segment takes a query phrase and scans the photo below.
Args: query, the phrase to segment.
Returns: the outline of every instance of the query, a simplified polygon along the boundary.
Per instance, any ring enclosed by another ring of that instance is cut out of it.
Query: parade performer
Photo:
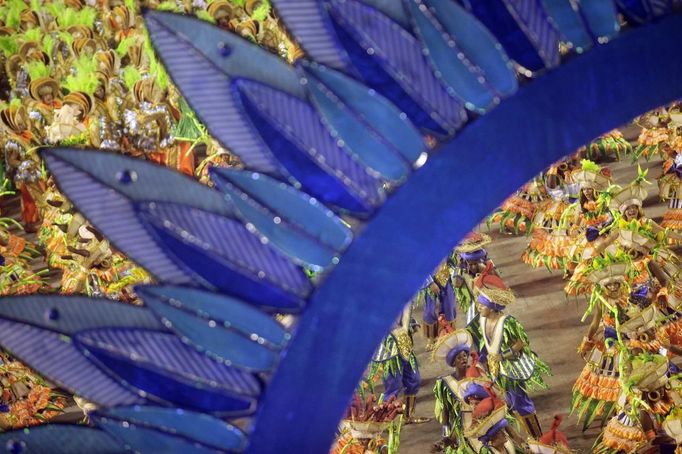
[[[449,259],[445,259],[439,266],[433,275],[427,279],[426,284],[420,292],[417,298],[423,297],[424,301],[423,320],[423,333],[427,341],[426,350],[431,351],[435,346],[439,335],[453,330],[456,317],[456,306],[455,295],[452,282],[452,269]]]
[[[510,427],[508,419],[508,412],[507,405],[502,401],[494,397],[488,397],[476,405],[472,412],[472,416],[473,420],[472,425],[465,433],[466,437],[472,442],[480,444],[479,454],[514,454],[518,452],[524,452],[514,441],[511,435],[508,431]]]
[[[418,417],[414,415],[417,394],[421,385],[421,378],[416,357],[413,348],[413,336],[414,324],[412,316],[412,303],[408,303],[396,321],[395,327],[382,342],[373,357],[369,375],[374,376],[381,368],[385,390],[384,394],[386,399],[396,396],[402,391],[405,401],[405,424],[429,422],[430,418]]]
[[[505,391],[510,410],[516,413],[530,436],[538,438],[542,433],[533,402],[526,391],[535,386],[546,388],[542,376],[549,373],[549,367],[531,350],[529,340],[524,328],[514,317],[503,313],[504,309],[515,300],[514,294],[499,277],[491,274],[492,267],[490,263],[476,280],[475,285],[480,316],[480,333],[483,340],[481,344],[481,361],[486,363],[490,377]]]

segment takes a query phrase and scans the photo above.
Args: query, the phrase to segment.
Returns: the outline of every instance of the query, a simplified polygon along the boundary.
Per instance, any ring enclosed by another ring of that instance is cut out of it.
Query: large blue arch
[[[328,451],[337,424],[359,379],[376,347],[405,302],[415,293],[424,278],[473,226],[523,183],[553,162],[600,134],[626,122],[638,114],[682,96],[682,16],[678,15],[626,33],[612,42],[573,59],[525,86],[490,113],[480,118],[447,144],[386,203],[356,239],[338,266],[313,296],[282,364],[269,385],[259,411],[248,449],[249,453],[322,453]]]

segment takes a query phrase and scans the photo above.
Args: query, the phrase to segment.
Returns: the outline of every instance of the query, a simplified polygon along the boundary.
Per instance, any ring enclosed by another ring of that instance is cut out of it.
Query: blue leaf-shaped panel
[[[485,79],[485,75],[468,60],[465,54],[456,47],[456,41],[445,34],[442,27],[428,11],[422,3],[418,3],[414,0],[405,0],[405,3],[410,11],[416,34],[420,37],[424,49],[423,51],[432,65],[436,75],[467,108],[478,113],[483,113],[499,101]]]
[[[411,169],[409,164],[395,148],[383,137],[376,133],[374,129],[324,86],[315,80],[309,80],[307,85],[311,101],[315,105],[325,124],[330,131],[333,137],[339,137],[344,148],[371,170],[379,178],[395,183],[400,183],[406,179]]]
[[[590,48],[593,44],[593,36],[590,34],[584,19],[576,9],[573,3],[565,0],[543,0],[543,4],[547,12],[554,22],[562,36],[563,40],[569,43],[580,53]]]
[[[70,335],[82,330],[103,327],[111,327],[124,326],[153,329],[163,329],[162,324],[158,321],[153,312],[146,309],[130,305],[126,305],[104,299],[98,299],[79,296],[51,295],[30,295],[15,297],[5,297],[0,300],[0,317],[7,319],[32,325],[65,334]]]
[[[244,78],[259,81],[296,96],[303,97],[303,92],[295,72],[280,59],[241,38],[202,21],[181,15],[150,11],[145,14],[148,29],[154,46],[170,75],[197,114],[213,136],[237,155],[249,168],[274,175],[282,175],[282,168],[271,152],[244,118],[239,105],[229,88],[234,78]]]
[[[671,13],[673,9],[673,0],[615,0],[618,8],[630,23],[641,24]]]
[[[557,66],[559,62],[559,33],[550,22],[541,0],[492,0],[483,2],[472,0],[458,0],[463,4],[495,35],[512,59],[522,66],[531,71],[536,71]]]
[[[380,92],[397,105],[421,128],[430,129],[437,133],[452,133],[458,129],[466,119],[466,115],[451,89],[450,91],[437,79],[423,55],[420,43],[414,36],[386,16],[374,9],[355,0],[327,0],[332,21],[343,44],[351,56],[354,65],[368,85]],[[410,100],[416,105],[406,107],[405,102]],[[387,81],[381,72],[390,75],[391,80]]]
[[[239,428],[206,414],[198,413],[180,409],[169,409],[160,407],[140,406],[132,407],[118,407],[99,410],[90,416],[98,426],[105,421],[129,422],[140,428],[145,428],[160,433],[175,435],[212,448],[230,452],[239,452],[243,450],[246,444],[246,436]],[[152,452],[166,452],[161,449]]]
[[[410,30],[410,17],[408,11],[406,11],[402,2],[393,0],[361,0],[366,4],[380,11],[394,21],[399,24],[407,30]]]
[[[582,0],[580,3],[580,11],[594,36],[600,38],[612,38],[617,35],[620,30],[620,26],[616,8],[611,0]]]
[[[123,386],[103,372],[86,358],[73,344],[70,338],[52,331],[42,329],[29,325],[6,320],[0,320],[0,344],[23,362],[49,379],[72,392],[98,404],[108,406],[144,404],[146,400]]]
[[[242,80],[237,82],[236,87],[249,114],[258,129],[290,173],[303,184],[304,190],[321,200],[351,211],[367,211],[381,204],[384,197],[379,180],[370,175],[366,167],[352,158],[348,152],[341,148],[324,127],[319,117],[310,104],[264,85],[252,81]],[[306,160],[308,167],[300,169],[299,162]],[[311,162],[315,164],[315,168],[309,168]],[[305,174],[312,170],[312,174]]]
[[[319,0],[272,0],[271,2],[283,20],[287,28],[301,45],[309,56],[321,63],[338,69],[349,70],[351,66],[348,57],[329,23],[326,10]]]
[[[54,150],[43,154],[46,163],[61,190],[74,203],[81,213],[120,250],[162,281],[175,284],[193,284],[192,276],[176,264],[164,249],[155,242],[137,216],[129,196],[143,197],[147,193],[163,200],[171,200],[177,197],[194,205],[214,209],[227,214],[227,205],[219,193],[206,187],[194,192],[201,185],[195,182],[188,186],[189,180],[183,177],[181,184],[174,186],[173,181],[162,178],[147,178],[147,172],[154,176],[157,169],[167,175],[181,176],[167,169],[111,153],[92,152],[69,150]],[[142,191],[131,192],[126,187],[143,182]],[[143,173],[138,173],[135,169],[137,165],[145,165]],[[178,193],[174,189],[184,189],[189,191]],[[137,181],[137,175],[144,175],[143,179]],[[107,176],[116,181],[106,181]],[[120,179],[130,183],[121,184]],[[92,171],[98,178],[91,176]],[[147,181],[157,183],[149,185]]]
[[[419,159],[426,148],[422,137],[414,125],[410,122],[405,113],[401,112],[397,107],[376,91],[345,75],[340,72],[313,62],[301,61],[301,66],[306,77],[320,82],[354,112],[358,115],[397,150],[401,153],[404,158],[413,163]]]
[[[511,62],[498,41],[494,37],[477,19],[451,0],[422,0],[420,3],[428,7],[433,20],[437,21],[445,32],[454,40],[454,50],[462,52],[465,60],[480,70],[485,82],[497,97],[508,97],[515,93],[518,88],[518,82]],[[415,0],[404,0],[416,5]]]
[[[136,288],[138,294],[148,306],[163,320],[165,324],[183,339],[200,350],[216,356],[228,364],[253,371],[268,372],[273,368],[279,356],[279,352],[287,342],[290,336],[284,328],[272,318],[244,303],[233,298],[183,287],[158,287],[147,286]]]
[[[140,394],[169,404],[222,415],[245,415],[253,412],[256,400],[260,392],[260,384],[254,376],[215,360],[186,345],[175,335],[157,331],[116,328],[81,332],[74,339],[74,343],[100,366],[132,387],[136,388]]]
[[[161,432],[132,423],[115,421],[107,418],[102,418],[97,423],[98,427],[120,442],[123,443],[136,453],[145,454],[154,454],[158,453],[171,454],[216,454],[226,452],[202,445],[189,438],[168,433]]]
[[[271,245],[300,265],[304,265],[316,270],[320,270],[330,265],[338,253],[307,232],[270,209],[265,203],[251,197],[229,181],[218,176],[212,170],[212,179],[227,198],[237,209],[240,217],[244,223],[253,225],[260,235],[268,239]],[[279,193],[285,193],[289,196],[294,195],[272,183],[275,191],[264,200],[278,201]],[[234,170],[238,172],[246,172],[264,179],[269,178],[262,174],[256,174],[246,171]],[[280,181],[281,186],[290,188],[294,192],[298,192]]]
[[[255,303],[273,307],[298,307],[313,288],[302,270],[267,244],[267,240],[259,238],[236,220],[181,205],[156,203],[138,205],[139,215],[158,244],[164,247],[194,276],[219,289],[247,299]]]
[[[95,453],[100,454],[119,454],[126,451],[123,445],[102,430],[82,425],[72,425],[52,424],[7,432],[0,434],[0,446],[4,446],[5,452],[12,454],[89,454]]]
[[[234,190],[241,192],[260,205],[265,206],[284,221],[290,223],[318,240],[324,245],[336,251],[341,252],[352,242],[352,232],[333,212],[305,193],[297,190],[290,186],[261,174],[242,170],[226,168],[211,168],[211,179],[221,191]]]

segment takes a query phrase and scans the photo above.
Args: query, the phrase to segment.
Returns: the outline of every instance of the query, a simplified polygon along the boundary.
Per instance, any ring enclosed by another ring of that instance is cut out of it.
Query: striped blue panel
[[[68,337],[56,333],[31,326],[0,319],[0,344],[25,363],[52,381],[80,396],[101,405],[110,406],[143,404],[147,401],[125,388],[100,370],[93,364],[73,345]]]
[[[0,434],[0,444],[7,453],[46,454],[119,454],[125,451],[124,445],[103,431],[98,429],[81,425],[72,425],[50,424],[19,430],[7,432]]]
[[[236,220],[181,205],[160,203],[149,203],[138,207],[147,221],[204,250],[206,254],[211,254],[228,261],[232,268],[252,280],[260,282],[262,286],[272,286],[302,298],[307,296],[312,287],[302,270],[268,245],[266,241],[259,238]],[[200,274],[211,271],[193,268],[195,273]],[[186,257],[177,256],[186,263]],[[177,251],[172,252],[177,255]]]
[[[547,68],[558,66],[560,57],[559,52],[559,33],[550,21],[541,0],[504,0],[511,12],[517,19],[517,21],[533,44],[537,52],[544,62]]]
[[[225,364],[220,363],[186,345],[175,334],[143,329],[111,328],[105,328],[81,332],[74,337],[75,342],[88,349],[93,348],[105,349],[113,354],[124,358],[134,363],[139,363],[156,367],[164,373],[169,375],[181,377],[194,382],[198,385],[212,383],[214,387],[224,388],[238,394],[249,396],[257,396],[260,392],[260,386],[256,379],[250,374],[242,372]]]
[[[328,174],[335,176],[340,183],[365,203],[375,207],[383,203],[383,194],[380,181],[370,175],[363,165],[355,161],[336,143],[322,124],[319,117],[310,105],[284,93],[254,82],[244,80],[238,82],[238,89],[267,119],[270,125],[308,155],[308,159],[315,160],[317,165]]]
[[[230,202],[236,206],[242,222],[252,224],[260,235],[268,239],[270,244],[292,260],[295,264],[307,266],[318,271],[328,267],[337,254],[335,250],[327,246],[318,239],[310,235],[307,231],[284,219],[259,200],[254,200],[239,188],[224,180],[216,184]],[[279,194],[273,194],[265,200],[277,200]],[[220,177],[214,177],[213,181],[221,181]],[[262,179],[267,178],[264,174],[258,174]],[[278,190],[278,193],[287,191]]]
[[[271,0],[273,5],[278,13],[282,18],[287,28],[301,45],[310,57],[326,65],[342,70],[350,68],[348,57],[340,44],[329,23],[326,11],[319,0]]]
[[[325,207],[318,201],[307,194],[288,185],[263,175],[248,171],[226,168],[212,168],[210,177],[219,189],[223,190],[227,185],[231,185],[248,195],[248,197],[261,205],[266,206],[284,221],[288,222],[312,236],[318,238],[320,242],[337,251],[342,251],[352,242],[352,231],[330,210]]]
[[[462,106],[457,100],[435,76],[423,55],[421,45],[415,37],[381,13],[355,0],[329,0],[331,17],[365,50],[370,59],[376,59],[408,95],[420,105],[425,112],[448,132],[452,132],[460,127],[467,117],[462,111]]]
[[[165,250],[155,242],[140,222],[129,200],[123,195],[96,180],[72,164],[57,157],[55,152],[45,153],[44,158],[50,171],[57,181],[59,187],[96,228],[102,232],[116,247],[162,281],[175,284],[193,284],[193,278],[174,263]]]
[[[673,9],[674,3],[672,0],[615,0],[619,9],[628,20],[636,24],[641,24],[671,13]]]
[[[562,40],[569,43],[580,53],[592,47],[593,41],[589,33],[583,18],[573,6],[571,2],[564,0],[543,0],[543,4],[548,14],[554,22],[562,36]]]
[[[232,213],[229,206],[225,204],[219,193],[189,177],[174,170],[144,160],[132,158],[116,153],[103,152],[99,150],[85,150],[62,148],[49,151],[43,154],[49,164],[55,161],[60,161],[86,173],[96,180],[135,201],[154,201],[179,203],[228,216]],[[129,173],[133,181],[121,178],[124,172]],[[52,172],[59,179],[60,175]]]
[[[154,329],[164,329],[151,311],[141,308],[101,299],[96,299],[77,296],[56,296],[30,295],[26,296],[1,298],[0,307],[0,317],[24,323],[70,335],[81,330],[102,327],[128,326],[132,327]]]
[[[434,20],[438,21],[444,30],[454,41],[456,50],[461,51],[469,62],[480,70],[487,83],[494,91],[497,96],[502,98],[510,96],[518,90],[518,81],[512,64],[501,45],[495,38],[477,19],[451,0],[423,0],[423,4],[429,7]]]
[[[282,167],[244,117],[238,102],[230,91],[230,81],[238,77],[252,78],[302,97],[302,91],[295,73],[276,57],[242,39],[200,21],[181,16],[155,12],[146,14],[148,27],[156,49],[169,73],[211,134],[238,156],[249,168],[274,175],[282,175]],[[229,47],[230,54],[225,58],[220,55],[219,43]],[[178,26],[179,30],[168,28]]]
[[[260,390],[260,384],[254,376],[216,361],[186,345],[174,335],[156,331],[115,329],[104,329],[79,333],[73,342],[86,353],[89,359],[140,394],[165,404],[228,417],[245,416],[253,413]]]
[[[475,15],[495,36],[500,42],[510,57],[526,69],[533,71],[539,71],[546,68],[556,66],[559,62],[558,46],[559,34],[549,22],[546,13],[539,0],[520,0],[513,2],[509,0],[493,0],[487,1],[459,0],[459,2]]]
[[[593,35],[602,38],[612,38],[616,36],[620,30],[620,26],[615,5],[611,0],[582,0],[580,3],[580,10],[587,23],[588,23]]]
[[[174,434],[223,451],[240,452],[246,446],[246,436],[239,428],[206,414],[199,413],[178,409],[169,409],[160,407],[140,406],[133,407],[119,407],[99,410],[93,415],[96,425],[103,419],[119,421],[127,421],[134,424],[138,427],[153,429],[159,432]]]
[[[316,107],[325,125],[334,137],[339,137],[343,142],[343,148],[368,168],[379,178],[390,181],[395,184],[404,181],[408,176],[411,170],[410,165],[395,148],[359,116],[340,101],[331,91],[315,80],[310,80],[307,86],[311,101]]]
[[[279,324],[263,313],[237,300],[209,293],[178,287],[171,288],[143,287],[138,289],[138,295],[144,300],[145,304],[157,313],[164,323],[184,340],[202,352],[207,352],[236,367],[255,372],[270,372],[279,358],[279,352],[289,335]]]
[[[426,148],[422,137],[418,131],[405,114],[387,99],[374,90],[339,72],[313,62],[302,61],[301,66],[304,72],[305,76],[321,83],[358,115],[380,135],[402,154],[404,158],[413,163],[417,161]]]

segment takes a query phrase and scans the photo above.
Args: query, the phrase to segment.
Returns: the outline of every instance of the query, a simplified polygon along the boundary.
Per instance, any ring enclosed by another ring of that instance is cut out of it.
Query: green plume
[[[132,89],[134,85],[137,81],[141,79],[141,75],[140,71],[136,68],[131,65],[124,68],[122,72],[123,79],[128,89]]]
[[[50,77],[51,73],[49,68],[44,62],[40,61],[32,61],[27,63],[25,67],[31,79],[32,80],[36,80],[43,77]]]
[[[70,33],[63,31],[59,31],[58,34],[59,38],[70,47],[73,44],[74,38]]]
[[[207,11],[203,10],[198,10],[196,13],[196,17],[205,21],[215,24],[215,20]]]
[[[116,52],[120,58],[125,56],[132,45],[133,46],[136,42],[136,38],[131,36],[123,39],[120,42],[116,49]]]
[[[56,11],[55,10],[57,20],[61,28],[65,29],[71,26],[76,25],[78,20],[77,15],[77,11],[71,8],[63,7]]]
[[[254,20],[258,21],[262,21],[266,19],[270,13],[271,8],[268,1],[263,1],[263,3],[253,11],[251,16]]]
[[[168,0],[159,4],[155,9],[160,11],[181,12],[181,11],[177,4],[174,0]]]
[[[11,99],[10,103],[9,101],[9,106],[12,107],[18,107],[22,105],[22,102],[20,98],[14,97],[16,98]]]
[[[14,29],[18,29],[20,25],[20,16],[23,10],[27,9],[27,5],[21,0],[10,0],[5,4],[4,17],[5,25]]]
[[[137,10],[137,4],[136,0],[125,0],[125,6],[126,6],[130,9],[131,13],[135,13]]]
[[[83,25],[89,28],[93,27],[98,14],[96,9],[91,7],[87,6],[81,9],[77,14],[78,25]]]
[[[600,168],[596,163],[590,160],[584,159],[581,162],[582,170],[588,171],[596,173],[599,173],[601,169]]]
[[[38,28],[33,28],[23,33],[22,37],[24,41],[41,42],[42,38],[42,31]]]
[[[73,64],[73,73],[66,78],[64,85],[70,92],[81,91],[89,94],[93,94],[97,87],[99,82],[96,76],[97,63],[90,57],[83,55]]]
[[[42,42],[43,46],[43,51],[49,55],[51,56],[55,44],[55,40],[53,36],[49,34],[46,34],[43,38]]]
[[[12,36],[2,36],[0,39],[0,48],[7,58],[8,57],[17,53],[18,49],[18,45],[15,38]]]

